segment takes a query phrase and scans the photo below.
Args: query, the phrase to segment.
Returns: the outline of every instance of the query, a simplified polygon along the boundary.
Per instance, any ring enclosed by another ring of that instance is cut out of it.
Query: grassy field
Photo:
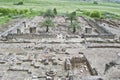
[[[99,4],[95,5],[97,4],[93,4],[93,2],[88,2],[74,1],[70,0],[72,1],[66,0],[0,0],[0,7],[8,8],[12,8],[13,10],[13,8],[20,9],[32,9],[32,10],[37,12],[42,11],[44,12],[46,9],[51,9],[56,8],[58,12],[58,13],[62,13],[71,12],[77,10],[77,9],[84,10],[92,11],[97,10],[103,12],[108,12],[118,15],[120,15],[120,4],[114,3],[107,3],[99,2]],[[12,5],[15,3],[20,2],[18,1],[23,1],[24,3],[24,5]],[[4,20],[6,20],[5,18]],[[3,20],[2,22],[4,22]]]
[[[100,4],[96,5],[91,2],[85,2],[75,1],[71,1],[65,0],[67,1],[63,0],[0,0],[0,7],[15,8],[19,9],[24,8],[30,9],[30,8],[36,11],[44,11],[49,8],[57,8],[58,12],[63,13],[67,12],[68,10],[68,12],[76,10],[77,9],[88,10],[92,11],[91,10],[108,11],[112,13],[117,14],[119,15],[120,13],[120,4],[114,3],[104,3],[100,2],[98,3]],[[20,1],[23,1],[24,3],[24,5],[20,5],[18,6],[19,5],[14,5],[12,4]]]

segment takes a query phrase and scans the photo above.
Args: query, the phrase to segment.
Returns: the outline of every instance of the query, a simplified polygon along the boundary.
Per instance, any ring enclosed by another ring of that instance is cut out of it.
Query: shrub
[[[98,1],[96,0],[94,0],[93,4],[98,4]]]
[[[23,4],[22,0],[21,2],[18,2],[18,5],[23,5]]]
[[[57,9],[55,8],[54,7],[53,12],[56,16],[57,14]]]
[[[98,11],[94,11],[90,13],[90,17],[95,18],[101,18],[101,13]]]
[[[3,15],[9,15],[10,16],[15,15],[24,14],[28,12],[28,10],[27,9],[23,9],[19,10],[15,9],[4,8],[0,8],[0,13]]]
[[[83,13],[85,15],[90,16],[90,11],[84,10]]]
[[[21,5],[25,4],[21,1],[17,3],[14,3],[14,5]]]

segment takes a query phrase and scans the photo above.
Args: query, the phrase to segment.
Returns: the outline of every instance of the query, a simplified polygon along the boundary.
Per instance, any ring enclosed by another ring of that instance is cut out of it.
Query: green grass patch
[[[0,24],[3,24],[9,21],[11,19],[7,16],[3,16],[1,17],[0,18]]]
[[[79,8],[80,9],[93,11],[96,10],[111,12],[116,14],[120,14],[120,5],[115,3],[107,3],[99,2],[99,4],[95,5],[97,4],[93,4],[93,2],[85,2],[75,1],[71,1],[55,0],[0,0],[0,6],[3,7],[11,8],[22,9],[29,9],[31,8],[36,11],[43,11],[43,12],[50,8],[51,9],[56,8],[58,11],[58,13],[65,13],[66,11],[71,12]],[[25,3],[22,5],[13,5],[13,3],[18,2],[19,2],[22,1]]]

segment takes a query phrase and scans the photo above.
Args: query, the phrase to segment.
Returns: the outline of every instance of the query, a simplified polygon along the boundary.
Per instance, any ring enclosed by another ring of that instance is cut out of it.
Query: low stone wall
[[[56,38],[56,35],[47,33],[44,33],[40,34],[13,34],[9,36],[12,36],[14,38],[19,38],[28,39],[32,39],[39,38],[37,39],[41,38],[39,39],[46,38]]]
[[[86,63],[88,68],[91,75],[94,76],[98,75],[98,73],[95,68],[92,68],[89,61],[86,59]]]
[[[104,44],[109,43],[111,43],[116,44],[114,43],[120,44],[120,41],[114,41],[116,40],[112,41],[108,41],[110,40],[105,41],[93,40],[88,40],[85,42],[96,43],[106,43]]]
[[[112,34],[108,35],[110,34],[106,34],[94,35],[84,34],[84,37],[87,38],[91,37],[94,38],[101,38],[110,39],[114,39],[115,37],[115,35],[110,35]]]
[[[120,46],[111,46],[113,45],[109,46],[104,46],[98,45],[100,46],[88,46],[88,48],[120,48]]]
[[[89,45],[88,44],[88,48],[120,48],[120,44],[116,43],[93,43]]]

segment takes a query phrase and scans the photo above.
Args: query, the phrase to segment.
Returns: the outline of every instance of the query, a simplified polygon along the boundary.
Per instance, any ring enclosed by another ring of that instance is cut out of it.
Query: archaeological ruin
[[[13,24],[5,30],[1,32],[0,33],[0,80],[120,80],[120,21],[117,21],[113,20],[113,21],[105,19],[101,20],[95,20],[87,19],[84,17],[78,17],[77,20],[79,27],[74,34],[72,31],[72,29],[68,29],[67,26],[69,25],[70,21],[66,21],[64,16],[56,16],[53,21],[55,26],[53,27],[49,27],[49,31],[47,33],[46,31],[46,27],[42,27],[41,24],[44,19],[42,16],[36,16],[36,17],[29,19],[25,19]]]

